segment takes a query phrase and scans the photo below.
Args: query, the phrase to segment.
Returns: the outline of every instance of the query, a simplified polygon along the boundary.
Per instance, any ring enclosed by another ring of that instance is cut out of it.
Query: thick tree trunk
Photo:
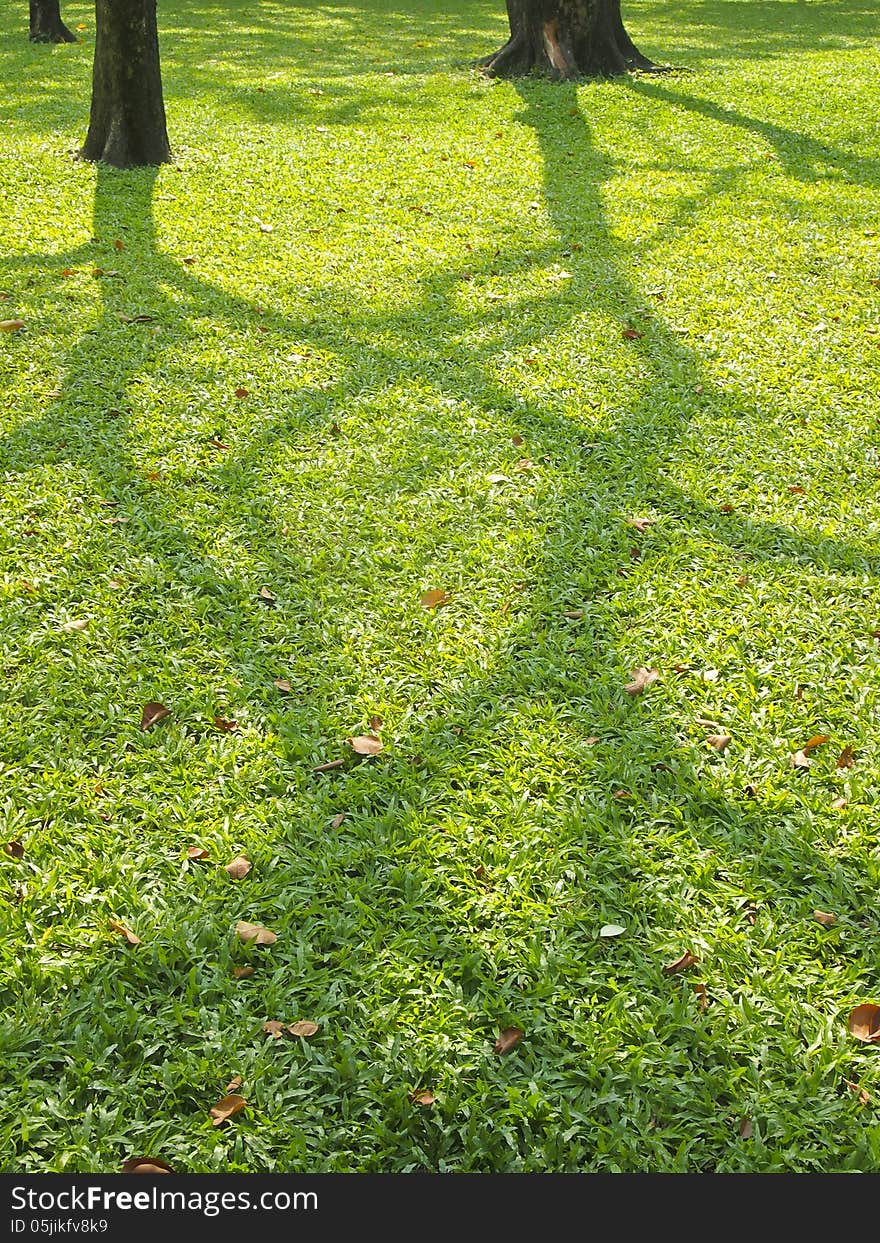
[[[515,77],[535,73],[559,80],[566,80],[583,76],[609,76],[623,74],[631,70],[653,70],[658,68],[638,51],[624,28],[620,12],[620,0],[506,0],[511,36],[503,48],[480,62],[483,71],[491,76]]]
[[[59,0],[29,0],[30,20],[30,40],[34,42],[71,43],[76,42],[76,37],[64,23],[61,17]]]
[[[96,0],[96,36],[90,126],[81,154],[83,159],[101,161],[120,168],[161,164],[171,159],[167,132],[161,80],[155,0]]]

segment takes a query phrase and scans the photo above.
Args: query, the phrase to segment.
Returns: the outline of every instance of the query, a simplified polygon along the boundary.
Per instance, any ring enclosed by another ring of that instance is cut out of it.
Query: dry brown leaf
[[[450,597],[446,591],[441,589],[433,589],[424,592],[420,598],[420,606],[426,609],[434,609],[448,602]]]
[[[20,319],[11,319],[7,320],[0,320],[0,331],[7,332],[15,332],[24,328],[24,321]]]
[[[276,597],[266,586],[262,586],[259,591],[258,595],[262,599],[269,602],[275,602]]]
[[[380,731],[384,723],[383,718],[377,715],[373,715],[370,719],[369,724],[370,729],[374,731]]]
[[[233,719],[229,719],[218,716],[214,716],[214,726],[219,730],[223,732],[234,732],[238,727],[238,722]]]
[[[141,944],[141,939],[132,931],[123,924],[110,918],[109,924],[112,929],[125,937],[129,944],[133,945],[137,945]]]
[[[576,620],[584,619],[585,613],[585,609],[571,609],[564,611],[564,616],[569,619]]]
[[[832,809],[839,810],[843,810],[848,804],[848,800],[844,797],[838,797],[833,800],[831,804]]]
[[[588,746],[592,746],[598,743],[600,740],[599,736],[589,736],[583,740],[583,745]]]
[[[733,504],[729,503],[725,503],[719,506],[720,512],[726,514],[730,514],[734,512],[734,508]]]
[[[703,983],[696,983],[692,985],[692,991],[697,995],[698,1001],[698,1005],[701,1011],[705,1011],[708,1007],[708,997],[706,985]]]
[[[524,458],[518,461],[513,469],[518,473],[528,473],[535,469],[534,461]]]
[[[235,1075],[226,1086],[225,1091],[228,1094],[237,1091],[242,1085],[243,1080],[241,1075]]]
[[[419,1105],[423,1107],[430,1107],[435,1102],[435,1098],[433,1094],[430,1090],[421,1090],[412,1092],[407,1096],[410,1103]]]
[[[161,1175],[174,1174],[175,1172],[169,1165],[157,1158],[146,1156],[125,1159],[121,1172],[125,1174],[142,1174]]]
[[[851,1035],[863,1042],[875,1042],[880,1041],[880,1006],[872,1003],[865,1003],[854,1008],[851,1012],[848,1019],[848,1029]]]
[[[711,729],[718,729],[717,723],[710,719],[701,717],[699,718],[695,718],[695,724],[704,728]]]
[[[632,680],[624,687],[627,694],[634,696],[642,693],[645,689],[659,678],[659,670],[640,667],[632,670],[630,675]]]
[[[158,702],[148,702],[144,707],[142,712],[141,729],[145,731],[149,729],[170,714],[170,710],[164,705]]]
[[[745,1140],[750,1139],[753,1134],[753,1127],[751,1121],[745,1117],[741,1119],[739,1130],[740,1137]]]
[[[203,860],[209,858],[209,851],[203,847],[197,846],[192,846],[187,848],[187,857],[191,860]]]
[[[626,525],[634,528],[640,533],[645,533],[648,528],[655,523],[656,519],[651,518],[626,519]]]
[[[235,397],[240,399],[248,396],[250,391],[243,387],[238,387],[234,392]]]
[[[214,1126],[219,1126],[244,1108],[247,1104],[246,1099],[235,1093],[225,1095],[209,1112]]]
[[[708,744],[719,752],[725,751],[732,741],[732,737],[725,734],[712,734],[705,739]]]
[[[806,494],[806,489],[799,485],[788,485],[787,491],[792,494],[801,495]]]
[[[291,683],[285,679],[275,679],[272,684],[280,691],[284,693],[289,693],[292,689]]]
[[[3,852],[16,859],[21,859],[24,855],[25,851],[22,842],[16,839],[7,842],[3,844]]]
[[[347,742],[357,754],[367,756],[377,755],[384,749],[384,745],[379,738],[372,735],[364,735],[347,738]]]
[[[845,768],[852,768],[854,765],[854,750],[852,746],[846,745],[837,760],[836,767],[840,769]]]
[[[812,916],[815,921],[826,927],[833,926],[837,921],[837,916],[832,913],[828,913],[817,909],[813,911]]]
[[[115,239],[113,244],[115,249],[120,252],[126,249],[124,243],[120,238]]]
[[[249,965],[233,967],[232,972],[233,978],[238,979],[246,978],[254,973],[254,967]]]
[[[699,962],[699,959],[689,951],[685,951],[674,961],[663,966],[662,970],[664,975],[673,975],[687,970],[692,966]]]
[[[857,1082],[846,1080],[846,1085],[852,1092],[856,1094],[861,1105],[867,1105],[871,1103],[871,1098],[868,1092]]]
[[[88,627],[89,623],[88,619],[69,620],[60,627],[60,632],[65,633],[71,633],[84,631]]]
[[[499,1055],[503,1055],[509,1052],[523,1039],[524,1033],[522,1030],[516,1027],[509,1027],[502,1030],[493,1047],[493,1052]]]
[[[219,438],[211,438],[207,441],[210,446],[219,450],[229,450],[231,446],[226,442],[223,441]]]
[[[322,773],[342,767],[345,763],[345,759],[339,759],[327,762],[312,768],[312,773]]]
[[[640,339],[643,335],[642,333],[631,327],[622,330],[622,337],[628,340],[633,340]]]
[[[307,1039],[318,1033],[319,1025],[310,1020],[300,1020],[288,1026],[287,1029],[291,1035]]]
[[[613,792],[612,796],[615,800],[622,801],[632,800],[633,796],[629,791],[621,789]]]
[[[241,941],[246,943],[253,942],[258,945],[272,946],[278,939],[276,934],[263,926],[250,923],[246,921],[238,921],[235,926],[236,933]]]
[[[790,761],[791,766],[797,769],[806,770],[811,766],[811,762],[808,756],[804,750],[799,750],[791,756]]]
[[[522,435],[518,434],[514,434],[512,437],[512,443],[515,447],[519,447],[523,445],[524,439]]]
[[[252,866],[249,860],[243,856],[237,856],[224,868],[232,879],[241,879],[248,874]]]
[[[262,1025],[262,1031],[276,1039],[280,1039],[285,1029],[285,1024],[277,1020],[269,1020]]]
[[[830,735],[819,734],[811,737],[802,748],[805,754],[809,754],[813,750],[822,745],[830,741]]]
[[[501,472],[492,472],[486,476],[487,481],[493,484],[497,484],[503,482],[508,482],[509,480],[508,476]]]
[[[338,829],[344,821],[346,816],[346,812],[340,812],[335,815],[331,821],[331,828]]]

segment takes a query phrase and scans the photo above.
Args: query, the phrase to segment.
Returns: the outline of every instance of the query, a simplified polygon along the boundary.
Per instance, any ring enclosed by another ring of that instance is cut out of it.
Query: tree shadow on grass
[[[496,607],[480,579],[480,553],[457,553],[463,581],[447,609],[410,619],[425,660],[407,684],[390,638],[385,685],[400,684],[401,727],[382,759],[330,776],[310,774],[306,750],[292,757],[272,742],[281,795],[275,871],[249,891],[250,914],[282,932],[273,976],[245,995],[228,980],[229,946],[210,949],[220,970],[202,966],[197,1001],[180,1002],[179,1023],[192,1023],[187,1006],[210,1008],[256,1085],[281,1107],[286,1076],[250,1038],[255,1020],[290,1001],[283,975],[293,964],[308,981],[297,1002],[330,1032],[312,1102],[337,1149],[320,1154],[325,1167],[467,1169],[744,1168],[735,1125],[751,1096],[767,1110],[804,1110],[818,1095],[852,1142],[859,1138],[822,1053],[807,1076],[797,1062],[809,1021],[791,998],[773,999],[755,974],[755,961],[785,971],[784,948],[776,946],[828,884],[836,831],[787,790],[738,794],[684,713],[697,712],[707,685],[674,647],[643,651],[639,616],[621,611],[622,573],[651,587],[666,528],[735,561],[846,576],[877,573],[874,549],[728,513],[674,484],[676,456],[693,450],[688,421],[714,403],[733,419],[764,420],[743,396],[717,390],[697,357],[644,302],[626,273],[604,211],[603,190],[617,166],[594,145],[574,88],[522,84],[522,123],[535,132],[544,158],[544,195],[560,246],[474,255],[466,270],[435,272],[414,304],[379,312],[356,306],[335,326],[266,313],[199,280],[158,251],[150,215],[154,177],[97,170],[95,233],[106,245],[123,217],[138,232],[118,261],[144,266],[156,279],[151,324],[120,324],[116,295],[107,296],[95,329],[72,349],[58,415],[20,425],[0,446],[0,461],[12,471],[73,462],[130,523],[112,528],[128,556],[164,560],[171,580],[201,573],[229,596],[225,620],[247,605],[256,586],[217,567],[208,544],[193,536],[179,492],[158,500],[145,481],[133,407],[140,370],[198,331],[199,313],[271,327],[308,346],[354,337],[362,364],[340,378],[335,397],[347,406],[364,396],[369,372],[379,370],[406,408],[415,375],[459,409],[478,406],[493,418],[496,454],[513,433],[526,436],[485,502],[519,582],[494,582]],[[202,1140],[161,1117],[166,1090],[137,1044],[143,1015],[183,996],[181,980],[221,919],[237,917],[239,897],[206,892],[199,913],[145,938],[140,958],[113,958],[112,979],[125,981],[132,1009],[118,1008],[119,1069],[152,1116],[152,1138],[173,1137],[182,1161],[200,1169],[212,1161]],[[432,459],[436,445],[433,400],[425,416],[392,419],[369,481],[371,496],[386,496],[398,543],[408,516],[413,539],[440,538],[417,517],[468,447],[449,426],[446,457],[403,490],[395,459]],[[192,469],[210,476],[218,494],[243,484],[268,506],[256,523],[271,581],[290,575],[270,497],[269,461],[304,418],[298,398],[243,445],[204,451]],[[584,368],[611,366],[619,376],[620,403],[588,412],[589,386],[576,383],[571,402],[549,386],[544,400],[521,393],[516,368],[535,350],[547,352],[578,321]],[[688,945],[699,953],[713,1007],[704,1015],[687,982],[665,980],[660,967]],[[265,1169],[302,1128],[278,1119],[269,1141],[256,1130],[236,1158]],[[269,670],[238,666],[235,637],[218,624],[209,637],[212,660],[223,656],[256,699]],[[442,1125],[414,1118],[401,1084],[443,1082]],[[744,1006],[756,1006],[773,1033],[739,1099],[725,1098],[757,1040]],[[506,607],[504,629],[471,659],[456,657],[455,642]],[[534,538],[519,555],[505,495],[530,495]],[[493,1031],[515,1021],[529,1033],[514,1061],[491,1058]],[[386,1149],[357,1151],[377,1098],[387,1102]],[[664,681],[634,701],[622,689],[634,664],[659,666]],[[599,925],[625,920],[630,936],[613,948],[595,936]],[[376,1054],[388,1030],[401,1028],[418,1046]],[[495,1100],[516,1104],[518,1129],[493,1126]],[[521,285],[488,305],[472,292],[504,279]],[[834,1163],[819,1139],[799,1156],[806,1169]],[[356,487],[363,466],[343,441],[338,464]],[[178,1090],[182,1117],[205,1112],[191,1083]],[[348,900],[328,907],[320,892],[344,874]],[[754,657],[748,645],[731,647],[724,678]],[[331,836],[326,814],[343,802],[352,823]],[[58,269],[94,260],[88,247],[52,258]],[[321,645],[303,656],[306,675],[335,656]],[[635,534],[625,521],[650,510],[657,530]],[[714,908],[705,893],[722,878],[730,906]],[[866,884],[855,868],[847,881],[856,908]],[[300,541],[323,538],[306,509]],[[737,624],[737,608],[726,601],[715,621]],[[561,259],[570,274],[547,285],[547,271]],[[847,963],[838,988],[852,987],[859,965]],[[317,588],[301,575],[295,588],[306,600]],[[346,586],[343,567],[332,568],[339,600]],[[173,1023],[165,1033],[170,1057],[180,1035]],[[160,742],[144,768],[168,760]],[[516,472],[518,454],[528,452],[534,468]],[[552,740],[551,754],[534,753],[543,733]],[[90,1099],[80,1084],[70,1110]],[[87,378],[113,372],[111,386]]]

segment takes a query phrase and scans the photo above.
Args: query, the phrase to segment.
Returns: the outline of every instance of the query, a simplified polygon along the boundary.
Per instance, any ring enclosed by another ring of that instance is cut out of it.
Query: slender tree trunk
[[[658,68],[638,51],[624,28],[620,12],[620,0],[506,0],[511,34],[504,47],[479,63],[489,76],[515,77],[537,72],[560,81],[583,76],[607,76],[623,74],[631,70],[652,70]]]
[[[155,0],[96,0],[96,38],[90,123],[87,137],[81,152],[82,158],[104,162],[120,168],[161,164],[170,160],[171,154],[167,133],[161,80]]]
[[[30,40],[34,42],[72,43],[76,41],[76,37],[64,23],[61,17],[59,0],[29,0],[30,20]]]

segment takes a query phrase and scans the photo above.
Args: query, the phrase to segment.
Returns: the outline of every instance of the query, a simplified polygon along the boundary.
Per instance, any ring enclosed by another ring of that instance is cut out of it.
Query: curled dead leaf
[[[493,1047],[493,1052],[499,1055],[503,1055],[509,1053],[523,1038],[525,1032],[514,1026],[503,1029],[500,1033]]]
[[[220,1125],[246,1107],[246,1099],[236,1093],[232,1093],[225,1096],[210,1109],[209,1114],[215,1127]]]
[[[663,966],[662,970],[664,975],[673,975],[687,970],[694,965],[699,962],[699,959],[689,951],[685,951],[675,960]]]
[[[275,944],[278,938],[276,934],[263,926],[250,923],[246,921],[238,921],[235,926],[236,933],[241,941],[247,943],[252,941],[256,944],[269,946]]]
[[[384,749],[384,745],[381,740],[373,735],[364,735],[347,738],[347,742],[357,754],[367,756],[377,755]]]
[[[16,859],[21,859],[24,855],[25,851],[22,842],[16,839],[7,842],[3,844],[3,852]]]
[[[846,1080],[846,1085],[853,1093],[857,1095],[859,1103],[864,1106],[871,1103],[871,1097],[867,1091],[858,1082]]]
[[[331,821],[331,828],[337,829],[341,826],[345,819],[346,813],[344,812],[340,812],[335,815]]]
[[[277,1020],[268,1020],[262,1026],[262,1031],[276,1039],[280,1039],[282,1037],[285,1027],[283,1023]]]
[[[235,1092],[242,1086],[242,1075],[235,1075],[226,1086],[225,1091],[227,1094]]]
[[[840,769],[847,768],[852,768],[854,765],[854,750],[851,745],[847,745],[842,750],[835,766]]]
[[[89,623],[88,619],[79,619],[66,622],[59,628],[61,633],[72,633],[84,631],[88,627]]]
[[[384,723],[383,718],[377,715],[373,715],[370,719],[369,724],[370,729],[374,731],[380,731]]]
[[[848,1031],[857,1039],[863,1042],[870,1043],[880,1041],[880,1006],[872,1003],[865,1003],[854,1008],[848,1018]]]
[[[522,435],[518,434],[514,434],[511,439],[512,439],[512,443],[515,447],[519,447],[523,445],[524,439]]]
[[[343,759],[337,759],[316,766],[312,768],[312,773],[321,773],[337,769],[343,766],[346,761]]]
[[[145,731],[150,729],[157,723],[169,715],[170,711],[164,704],[157,702],[149,702],[144,707],[142,712],[141,729]]]
[[[636,518],[626,520],[626,525],[634,528],[640,533],[644,534],[650,526],[654,524],[656,520],[652,518]]]
[[[271,603],[276,601],[276,596],[266,586],[262,586],[258,593],[259,597],[263,600]]]
[[[812,916],[815,921],[826,927],[833,926],[837,921],[837,916],[832,913],[828,913],[817,909],[813,911]]]
[[[704,1012],[708,1007],[708,997],[706,985],[703,983],[696,983],[692,985],[692,990],[697,996],[699,1009]]]
[[[838,797],[833,800],[831,804],[832,809],[839,810],[845,809],[848,804],[848,800],[844,797]]]
[[[214,726],[219,730],[223,732],[234,732],[238,727],[238,722],[233,719],[229,719],[218,716],[214,717]]]
[[[659,670],[639,667],[632,670],[630,674],[631,680],[624,688],[626,693],[632,696],[640,694],[650,685],[659,678]]]
[[[622,330],[622,338],[629,340],[636,340],[641,338],[643,334],[637,330],[631,327]]]
[[[20,319],[11,319],[7,320],[0,320],[0,331],[5,332],[17,332],[24,328],[24,321]]]
[[[739,1130],[740,1137],[745,1140],[750,1139],[753,1134],[753,1127],[751,1121],[745,1117],[741,1119]]]
[[[424,1107],[429,1107],[434,1104],[435,1098],[433,1094],[430,1090],[419,1090],[410,1093],[408,1096],[408,1102]]]
[[[732,737],[725,734],[715,734],[707,736],[706,740],[707,744],[720,752],[725,751],[732,741]]]
[[[830,735],[818,734],[810,738],[804,745],[802,749],[805,754],[809,754],[813,750],[821,746],[830,741]]]
[[[209,851],[203,847],[197,846],[192,846],[187,848],[187,858],[194,861],[203,860],[209,858]]]
[[[535,465],[533,461],[524,457],[517,462],[514,468],[515,472],[520,473],[529,473],[535,469]]]
[[[310,1038],[317,1033],[319,1029],[319,1025],[309,1020],[300,1020],[288,1026],[287,1029],[291,1035],[306,1039]]]
[[[144,1174],[161,1175],[174,1174],[175,1172],[169,1165],[157,1158],[146,1156],[127,1158],[123,1163],[121,1173],[126,1174]]]
[[[248,396],[250,391],[243,387],[237,387],[234,392],[235,397],[240,399]]]
[[[424,592],[420,598],[420,606],[426,609],[434,609],[448,602],[450,597],[446,591],[441,589],[433,589]]]
[[[272,684],[280,691],[284,693],[289,693],[292,689],[291,683],[286,679],[275,679]]]
[[[808,769],[811,765],[811,761],[805,750],[799,750],[791,756],[790,761],[791,766],[797,769],[804,770]]]
[[[584,618],[585,614],[585,610],[581,608],[579,609],[575,609],[565,610],[563,615],[567,618],[573,620],[580,620]]]
[[[236,856],[230,863],[225,866],[226,871],[232,879],[241,879],[248,874],[252,866],[249,860],[243,856]]]
[[[130,945],[137,945],[141,944],[141,940],[134,932],[118,921],[111,919],[108,921],[111,929],[124,936]]]
[[[120,252],[124,251],[125,247],[124,243],[120,238],[115,239],[113,244],[115,249]]]
[[[232,972],[233,978],[238,979],[246,978],[254,973],[254,967],[249,965],[233,967]]]

